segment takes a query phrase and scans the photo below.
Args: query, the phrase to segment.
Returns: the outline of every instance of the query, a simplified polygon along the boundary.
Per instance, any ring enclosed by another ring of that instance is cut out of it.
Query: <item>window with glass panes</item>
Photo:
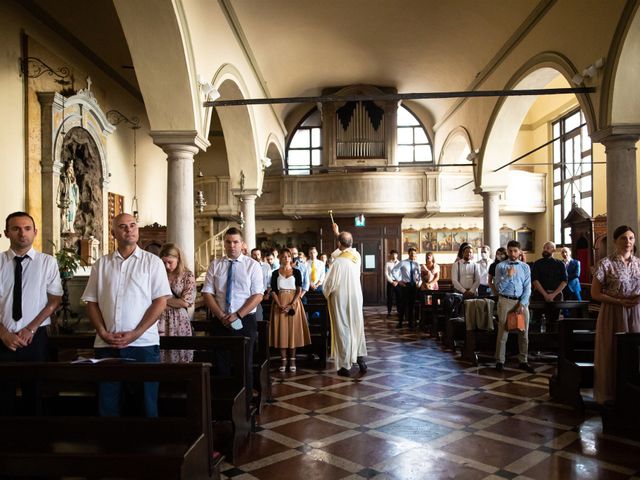
[[[397,110],[397,142],[396,155],[398,163],[433,162],[433,157],[432,150],[430,142],[425,130],[416,117],[405,106],[399,106]]]
[[[571,245],[570,228],[563,228],[562,222],[571,210],[573,202],[586,211],[591,216],[593,212],[592,145],[583,114],[579,109],[564,116],[552,125],[553,138],[560,138],[553,143],[553,206],[554,242],[558,245]]]
[[[321,142],[321,119],[320,112],[315,108],[304,120],[298,127],[293,135],[288,147],[287,154],[287,173],[290,175],[307,175],[313,173],[312,168],[321,166],[321,155],[322,151]]]

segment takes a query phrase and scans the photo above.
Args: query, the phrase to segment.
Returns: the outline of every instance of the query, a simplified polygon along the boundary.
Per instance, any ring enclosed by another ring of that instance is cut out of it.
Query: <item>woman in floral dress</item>
[[[592,299],[602,302],[597,320],[595,346],[595,369],[594,388],[595,400],[600,404],[615,399],[615,379],[616,367],[615,334],[621,332],[640,332],[640,259],[635,256],[635,233],[629,226],[619,226],[614,232],[615,252],[598,263],[592,283],[591,293]]]
[[[186,310],[193,305],[196,291],[194,274],[185,267],[183,252],[174,243],[167,243],[162,248],[159,255],[165,266],[173,296],[167,300],[167,306],[160,316],[158,322],[159,331],[161,336],[192,336],[189,312]],[[191,362],[193,358],[193,351],[188,350],[161,351],[162,361],[172,363]]]

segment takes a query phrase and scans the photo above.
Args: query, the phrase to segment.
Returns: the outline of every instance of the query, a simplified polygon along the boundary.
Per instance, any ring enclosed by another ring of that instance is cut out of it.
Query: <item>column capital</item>
[[[592,142],[601,143],[606,146],[610,144],[616,144],[620,146],[624,143],[630,143],[634,145],[640,138],[640,125],[615,125],[596,131],[591,134]]]
[[[205,151],[210,146],[210,142],[206,139],[200,136],[198,132],[194,130],[195,131],[152,131],[149,133],[152,138],[154,143],[161,148],[167,153],[173,152],[177,150],[194,149],[193,154],[197,154],[200,150]]]
[[[255,200],[259,195],[259,189],[249,189],[231,188],[231,193],[235,196],[243,199],[244,200]]]
[[[484,196],[495,196],[505,192],[507,187],[505,186],[488,186],[486,187],[477,187],[474,189],[474,193]]]

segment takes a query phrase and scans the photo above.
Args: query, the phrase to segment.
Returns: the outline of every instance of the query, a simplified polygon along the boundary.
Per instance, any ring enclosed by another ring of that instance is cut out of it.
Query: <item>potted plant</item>
[[[61,333],[73,333],[73,329],[70,320],[72,318],[78,318],[78,315],[70,309],[68,288],[67,283],[69,279],[73,278],[76,272],[81,265],[81,258],[77,252],[72,248],[65,247],[58,249],[52,241],[54,248],[54,256],[56,259],[62,281],[63,291],[62,303],[58,314],[60,321],[60,329]]]

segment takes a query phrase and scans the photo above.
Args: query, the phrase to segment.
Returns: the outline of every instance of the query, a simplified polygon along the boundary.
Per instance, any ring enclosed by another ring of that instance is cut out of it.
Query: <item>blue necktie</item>
[[[413,286],[415,285],[414,276],[414,264],[411,260],[410,263],[410,285]]]
[[[231,313],[231,296],[232,292],[233,274],[233,266],[235,262],[231,259],[229,262],[229,267],[227,275],[226,290],[226,294],[225,298],[226,302],[226,313]]]

